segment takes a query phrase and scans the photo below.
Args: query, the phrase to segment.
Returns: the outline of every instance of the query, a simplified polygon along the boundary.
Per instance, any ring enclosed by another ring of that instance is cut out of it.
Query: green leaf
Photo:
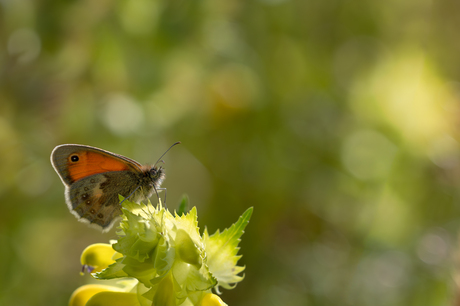
[[[171,247],[167,237],[162,236],[159,241],[158,246],[155,250],[153,257],[154,259],[154,265],[157,270],[160,277],[168,271],[170,270],[175,260],[175,249]]]
[[[104,280],[110,279],[128,277],[129,275],[122,269],[126,266],[122,262],[123,258],[118,258],[115,263],[112,264],[105,269],[100,272],[94,273],[92,275],[94,278],[99,279],[106,279]]]
[[[153,286],[146,292],[142,294],[143,297],[153,302],[149,305],[155,306],[166,305],[181,305],[187,297],[187,292],[174,278],[171,273],[166,273],[164,276],[158,279],[154,282],[152,282]]]
[[[140,262],[130,257],[125,257],[121,260],[124,265],[123,270],[128,275],[135,278],[149,288],[151,285],[150,280],[154,278],[157,274],[157,270],[155,268],[154,263],[145,261],[144,262]]]
[[[177,253],[178,253],[181,260],[188,264],[194,265],[199,268],[203,264],[200,255],[200,251],[195,245],[189,235],[183,229],[179,229],[176,233],[176,238],[175,240]]]
[[[134,258],[142,262],[143,261],[149,258],[154,249],[157,245],[158,239],[158,233],[155,226],[149,227],[147,230],[145,223],[141,222],[141,218],[133,214],[128,211],[124,210],[124,214],[127,220],[122,221],[121,226],[125,235],[121,235],[117,243],[113,244],[113,248],[120,253]]]
[[[177,213],[173,220],[174,224],[174,228],[173,232],[177,232],[177,230],[182,229],[189,235],[195,245],[202,250],[203,248],[203,244],[202,239],[199,233],[199,230],[197,218],[197,211],[195,206],[186,215],[178,216]]]
[[[177,215],[181,216],[186,213],[189,209],[188,210],[189,205],[189,201],[190,202],[188,197],[185,193],[182,197],[181,204],[180,202],[179,207],[176,213]]]
[[[174,278],[185,288],[190,291],[197,290],[206,290],[213,287],[217,282],[209,270],[204,261],[206,256],[202,239],[199,232],[197,217],[197,211],[194,206],[187,214],[180,216],[176,214],[173,220],[173,229],[170,234],[174,234],[174,247],[176,251],[176,258],[172,267]]]
[[[231,289],[235,286],[233,284],[241,281],[243,277],[237,275],[244,270],[244,267],[236,266],[237,261],[242,257],[237,255],[239,249],[238,245],[245,228],[248,224],[253,211],[252,207],[245,211],[238,221],[229,228],[225,230],[221,233],[218,231],[211,236],[208,235],[207,229],[204,230],[203,239],[207,256],[207,264],[209,270],[218,281],[218,286],[221,286],[227,289]]]
[[[214,277],[209,271],[206,265],[202,265],[201,267],[197,267],[193,265],[188,264],[182,261],[175,261],[172,271],[175,279],[189,292],[198,290],[201,291],[210,289],[216,285],[217,281]]]

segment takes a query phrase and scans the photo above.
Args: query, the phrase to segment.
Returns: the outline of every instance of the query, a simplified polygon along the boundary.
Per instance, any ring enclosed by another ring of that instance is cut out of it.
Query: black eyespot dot
[[[85,203],[88,205],[92,204],[91,203],[91,200],[87,200]]]
[[[100,213],[96,216],[101,219],[104,217],[102,213]]]
[[[87,195],[86,193],[82,195],[82,199],[86,199],[88,197],[88,193]]]
[[[97,212],[93,209],[91,209],[90,212],[91,214],[95,214]]]
[[[72,162],[76,162],[79,161],[79,157],[76,155],[72,155],[70,159],[71,159]]]

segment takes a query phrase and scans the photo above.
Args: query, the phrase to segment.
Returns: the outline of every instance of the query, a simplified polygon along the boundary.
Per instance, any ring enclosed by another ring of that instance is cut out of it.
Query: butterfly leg
[[[128,199],[133,195],[136,190],[137,192],[137,188],[138,190],[141,186],[140,185],[134,189],[131,193],[120,202],[120,206],[126,199]]]
[[[164,191],[165,195],[164,200],[165,207],[166,205],[166,200],[167,188],[158,188],[158,190],[163,191]]]
[[[163,191],[165,192],[164,203],[164,207],[167,208],[166,203],[166,194],[167,188],[155,188],[155,191],[157,195],[158,199],[160,199],[160,197],[158,193],[158,191]]]

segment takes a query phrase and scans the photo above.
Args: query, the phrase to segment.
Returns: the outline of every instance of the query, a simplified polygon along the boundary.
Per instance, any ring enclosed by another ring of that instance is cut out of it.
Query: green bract
[[[99,292],[88,301],[113,300],[111,293],[120,297],[132,298],[134,293],[140,305],[226,305],[219,297],[211,293],[212,287],[219,293],[218,286],[231,290],[244,276],[237,275],[245,269],[236,265],[238,260],[241,256],[237,254],[239,249],[238,244],[252,213],[252,208],[248,209],[235,224],[221,233],[218,231],[210,237],[206,229],[202,237],[199,232],[196,207],[192,208],[188,213],[180,215],[171,213],[159,204],[157,209],[151,203],[145,204],[137,204],[126,200],[122,202],[123,216],[117,233],[119,240],[112,244],[113,252],[108,251],[107,246],[89,247],[91,258],[97,258],[99,263],[112,263],[105,267],[101,264],[97,272],[91,274],[97,279],[104,280],[122,278],[134,278],[137,285],[123,291],[131,295],[122,295],[119,290]],[[102,253],[92,254],[100,249]],[[90,266],[89,260],[85,265]]]

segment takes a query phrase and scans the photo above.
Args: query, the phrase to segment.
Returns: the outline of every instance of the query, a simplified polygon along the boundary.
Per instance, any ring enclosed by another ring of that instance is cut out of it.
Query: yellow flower
[[[197,306],[227,306],[227,304],[222,301],[219,296],[216,295],[211,293],[206,293],[203,298],[199,303]]]
[[[112,247],[112,245],[103,243],[97,243],[89,246],[82,252],[81,259],[81,263],[83,266],[82,272],[86,270],[89,272],[99,272],[106,268],[110,265],[114,263],[116,258],[122,257],[122,255],[116,252]]]
[[[73,306],[98,305],[94,303],[100,299],[100,297],[107,298],[106,300],[108,304],[105,305],[115,305],[109,303],[114,301],[114,299],[109,295],[113,294],[124,293],[126,292],[122,292],[121,293],[122,289],[116,287],[110,286],[91,284],[92,285],[85,285],[80,287],[74,291],[71,297],[69,302],[69,306]],[[88,302],[89,300],[93,300],[93,305]],[[138,303],[137,296],[135,300],[137,304]],[[124,304],[127,305],[136,305],[131,303],[132,304]]]

